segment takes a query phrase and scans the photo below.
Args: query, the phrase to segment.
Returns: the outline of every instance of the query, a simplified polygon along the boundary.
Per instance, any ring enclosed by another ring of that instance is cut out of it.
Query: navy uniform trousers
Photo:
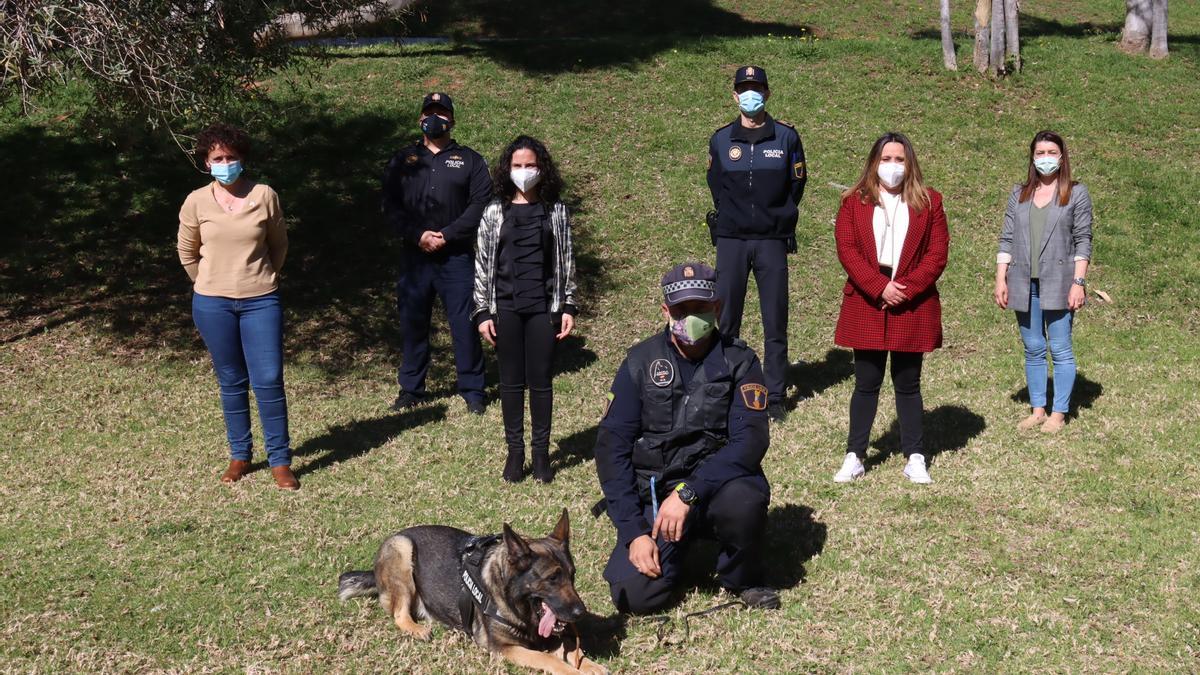
[[[763,365],[764,381],[770,402],[782,402],[785,392],[788,362],[788,292],[787,241],[780,239],[741,239],[729,237],[717,237],[717,293],[723,304],[718,325],[722,334],[734,337],[740,337],[749,274],[753,271],[758,290],[764,333]]]
[[[684,560],[690,543],[696,538],[715,538],[720,544],[716,568],[721,586],[735,592],[760,584],[762,579],[761,558],[761,544],[766,524],[769,499],[769,488],[762,475],[733,479],[719,489],[709,501],[696,504],[689,511],[681,542],[665,542],[660,536],[658,541],[661,577],[651,578],[640,573],[631,563],[627,545],[618,540],[604,571],[604,578],[608,582],[615,607],[621,612],[644,613],[656,612],[669,603],[673,592],[679,582]],[[653,523],[652,505],[646,505],[644,515],[647,523]]]
[[[465,400],[482,402],[485,398],[484,364],[480,338],[471,318],[475,258],[472,251],[428,254],[413,246],[405,246],[401,272],[397,287],[397,297],[403,353],[398,375],[399,385],[403,391],[421,396],[426,393],[425,385],[429,366],[429,337],[434,294],[441,298],[447,315],[453,344],[458,391]]]

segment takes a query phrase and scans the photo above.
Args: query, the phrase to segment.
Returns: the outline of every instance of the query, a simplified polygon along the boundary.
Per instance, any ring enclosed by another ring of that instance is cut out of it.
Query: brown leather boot
[[[250,465],[250,461],[232,459],[226,470],[219,480],[224,483],[233,483],[239,481],[248,472]]]
[[[289,465],[279,465],[281,466],[272,467],[271,471],[276,483],[277,487],[287,490],[297,490],[301,487],[299,482],[292,472]]]

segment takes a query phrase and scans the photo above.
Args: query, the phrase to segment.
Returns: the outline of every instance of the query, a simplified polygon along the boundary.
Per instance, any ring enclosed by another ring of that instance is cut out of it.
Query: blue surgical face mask
[[[765,99],[762,93],[754,90],[747,90],[738,94],[739,108],[745,115],[751,116],[757,115],[764,108]]]
[[[1058,171],[1060,166],[1060,157],[1056,156],[1047,155],[1038,157],[1034,161],[1034,166],[1038,173],[1045,176],[1051,175]]]
[[[226,163],[210,163],[210,173],[217,181],[223,185],[230,185],[237,181],[243,170],[242,164],[239,160]]]

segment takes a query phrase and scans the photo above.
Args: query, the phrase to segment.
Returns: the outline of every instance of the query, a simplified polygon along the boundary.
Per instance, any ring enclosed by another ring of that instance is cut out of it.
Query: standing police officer
[[[745,343],[716,331],[717,295],[716,271],[700,262],[677,265],[662,278],[666,330],[632,347],[615,377],[595,448],[597,470],[609,516],[617,530],[617,541],[604,572],[615,607],[622,612],[655,612],[670,602],[688,545],[699,536],[715,537],[721,545],[716,568],[722,585],[753,607],[778,608],[778,592],[761,586],[760,553],[769,500],[769,485],[760,466],[768,446],[767,394],[757,356]]]
[[[397,295],[404,356],[398,374],[400,392],[391,408],[399,410],[418,406],[426,396],[425,381],[429,366],[429,332],[434,293],[440,296],[447,314],[454,350],[458,390],[472,413],[483,414],[485,406],[483,355],[479,336],[471,319],[474,267],[474,243],[483,208],[490,197],[491,183],[484,159],[472,149],[457,144],[448,134],[454,125],[454,107],[450,96],[441,92],[425,95],[419,118],[423,139],[398,151],[388,163],[383,180],[383,210],[385,218],[404,243]]]
[[[724,307],[719,321],[723,333],[736,338],[740,333],[748,276],[752,269],[758,288],[765,337],[764,352],[766,385],[769,392],[769,416],[777,421],[787,416],[784,401],[788,360],[787,330],[788,308],[788,284],[787,253],[796,251],[795,227],[807,177],[804,152],[799,135],[791,125],[774,119],[763,108],[770,95],[766,71],[758,66],[739,67],[734,77],[734,97],[740,109],[739,118],[717,130],[710,139],[707,178],[715,209],[708,217],[710,236],[717,249],[718,293]]]

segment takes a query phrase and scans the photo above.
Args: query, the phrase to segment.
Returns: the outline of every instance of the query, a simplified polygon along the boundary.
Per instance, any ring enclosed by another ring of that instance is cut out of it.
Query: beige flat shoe
[[[1042,415],[1030,414],[1029,416],[1017,424],[1017,429],[1020,431],[1028,431],[1040,426],[1048,419],[1048,415]]]
[[[1050,415],[1041,426],[1041,432],[1051,434],[1056,433],[1063,429],[1065,425],[1065,418],[1057,418]]]

